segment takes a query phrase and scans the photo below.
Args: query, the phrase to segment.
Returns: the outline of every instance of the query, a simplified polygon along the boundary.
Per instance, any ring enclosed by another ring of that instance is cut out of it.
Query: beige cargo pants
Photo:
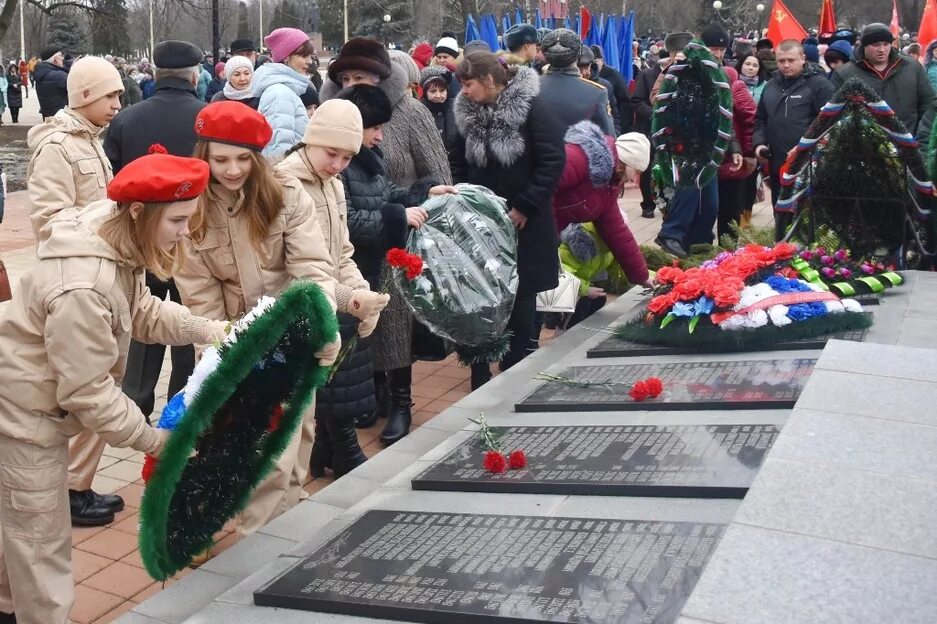
[[[15,612],[18,624],[66,624],[74,599],[74,591],[71,561],[71,528],[66,476],[67,443],[47,449],[0,435],[0,612]]]
[[[105,448],[105,441],[95,432],[86,429],[77,435],[69,439],[68,460],[68,489],[79,491],[91,490],[93,480]]]

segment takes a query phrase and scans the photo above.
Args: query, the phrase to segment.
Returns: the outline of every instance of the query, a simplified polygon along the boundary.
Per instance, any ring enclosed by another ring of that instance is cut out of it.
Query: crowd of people
[[[399,294],[379,292],[387,269],[383,257],[428,218],[420,204],[429,197],[458,192],[453,183],[483,184],[505,199],[518,236],[518,290],[509,322],[510,349],[497,365],[506,371],[536,348],[544,316],[537,312],[536,295],[557,288],[561,266],[581,281],[572,325],[601,307],[606,295],[595,281],[615,264],[632,284],[652,286],[650,274],[618,202],[627,183],[640,183],[642,217],[655,218],[656,199],[650,182],[652,110],[665,73],[696,34],[682,33],[636,43],[634,80],[630,82],[570,30],[517,25],[504,34],[502,51],[476,40],[461,47],[451,33],[402,53],[366,36],[347,41],[320,74],[313,44],[302,30],[281,27],[265,37],[265,56],[248,39],[232,42],[229,56],[213,64],[195,44],[165,40],[136,65],[111,56],[69,58],[61,47],[45,48],[38,63],[12,64],[5,73],[7,101],[16,122],[15,94],[33,83],[44,122],[29,130],[28,193],[38,258],[0,320],[0,350],[19,356],[0,360],[0,451],[5,459],[0,495],[19,504],[0,508],[0,623],[65,623],[73,600],[69,525],[106,525],[123,506],[120,496],[96,494],[90,486],[106,443],[158,456],[168,433],[149,425],[165,350],[171,346],[170,397],[182,389],[203,346],[219,338],[230,321],[299,279],[318,283],[339,318],[341,337],[318,352],[321,365],[334,364],[342,341],[363,338],[318,397],[284,452],[236,521],[239,535],[254,532],[303,498],[307,475],[345,474],[365,461],[355,430],[385,420],[380,438],[388,446],[408,435],[416,321]],[[825,49],[811,41],[746,42],[713,23],[697,34],[726,73],[733,98],[733,137],[718,176],[702,189],[679,188],[670,201],[657,243],[676,256],[748,222],[763,177],[777,190],[780,165],[839,83],[856,76],[880,93],[914,134],[927,135],[935,112],[933,45],[926,50],[926,66],[895,50],[889,28],[875,23],[856,33],[839,33]],[[493,362],[471,366],[472,390],[490,381]],[[786,221],[779,214],[777,234],[782,237]]]

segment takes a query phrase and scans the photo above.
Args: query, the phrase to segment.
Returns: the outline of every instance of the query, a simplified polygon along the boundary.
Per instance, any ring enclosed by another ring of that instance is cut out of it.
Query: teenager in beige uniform
[[[85,429],[95,430],[107,443],[158,456],[169,433],[148,426],[138,407],[119,390],[130,339],[169,344],[205,343],[224,338],[225,323],[194,316],[184,307],[152,297],[144,284],[144,268],[167,279],[177,259],[177,242],[187,234],[188,219],[197,209],[197,196],[207,184],[208,167],[199,160],[154,153],[130,164],[108,185],[108,198],[85,207],[65,209],[43,227],[37,263],[23,278],[16,298],[0,317],[0,352],[13,356],[0,358],[0,623],[37,624],[66,624],[74,598],[66,473],[68,439]]]
[[[311,280],[320,285],[334,307],[344,311],[357,304],[356,313],[376,319],[388,297],[368,291],[367,282],[361,279],[357,291],[338,284],[330,253],[316,218],[315,205],[297,180],[275,172],[260,153],[273,134],[263,115],[238,102],[216,102],[203,109],[196,120],[197,143],[194,155],[208,162],[211,169],[211,183],[201,198],[200,211],[193,223],[191,239],[184,244],[185,263],[175,277],[183,302],[197,314],[216,319],[234,319],[250,309],[262,295],[277,295],[296,280]],[[308,466],[310,449],[305,449],[305,459],[300,458],[301,426],[267,477],[254,491],[250,501],[237,520],[237,532],[243,536],[254,532],[300,501],[302,482],[290,484],[296,461]],[[340,346],[338,341],[319,355],[322,364],[333,364]],[[303,420],[311,420],[314,410],[310,408]]]
[[[69,106],[59,111],[48,121],[33,127],[27,135],[27,143],[32,153],[27,172],[29,197],[32,205],[30,215],[34,233],[38,240],[44,224],[61,210],[73,207],[82,207],[106,198],[106,187],[113,177],[111,165],[103,149],[102,136],[111,119],[121,109],[120,98],[124,90],[120,74],[112,64],[100,57],[83,57],[74,63],[67,77]],[[98,495],[90,487],[105,447],[105,441],[93,431],[84,430],[69,441],[69,493],[72,521],[76,525],[96,526],[113,522],[114,513],[123,509],[123,500],[117,495]]]

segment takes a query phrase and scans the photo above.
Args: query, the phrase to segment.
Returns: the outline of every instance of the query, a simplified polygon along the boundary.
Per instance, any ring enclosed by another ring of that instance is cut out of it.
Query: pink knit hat
[[[281,62],[285,59],[292,53],[309,40],[308,35],[301,30],[295,28],[283,27],[274,30],[263,39],[269,51],[272,62]]]

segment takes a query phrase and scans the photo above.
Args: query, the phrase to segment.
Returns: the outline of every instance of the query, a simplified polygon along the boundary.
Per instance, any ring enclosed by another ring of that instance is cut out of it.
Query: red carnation
[[[497,451],[490,450],[485,452],[483,463],[483,467],[489,472],[497,474],[504,473],[507,468],[507,461],[503,454]]]
[[[740,299],[740,290],[730,287],[719,287],[713,294],[713,299],[716,306],[722,308],[731,307],[737,304]]]
[[[150,455],[146,455],[142,469],[141,474],[144,483],[148,483],[154,472],[155,471],[158,460]]]
[[[656,274],[656,282],[663,284],[672,284],[683,275],[683,270],[674,265],[669,267],[661,267]]]
[[[629,392],[629,396],[636,401],[643,401],[650,396],[650,391],[646,382],[644,381],[637,381],[633,386]]]
[[[777,260],[785,260],[791,258],[797,252],[797,248],[792,243],[782,242],[775,245],[774,250],[774,255]]]
[[[647,308],[649,312],[656,315],[660,314],[670,309],[676,301],[676,296],[672,293],[667,293],[669,294],[656,296],[649,302]]]
[[[414,254],[408,254],[406,269],[406,275],[407,279],[412,280],[421,274],[423,269],[423,261],[421,257]]]
[[[523,450],[516,450],[511,452],[509,456],[508,461],[510,468],[516,470],[525,468],[527,464],[527,459]]]
[[[393,267],[404,268],[406,267],[409,254],[403,249],[399,248],[391,248],[386,255],[386,259],[389,265]]]
[[[663,384],[660,378],[654,377],[650,377],[644,381],[648,391],[650,398],[656,398],[662,393],[663,389]]]

